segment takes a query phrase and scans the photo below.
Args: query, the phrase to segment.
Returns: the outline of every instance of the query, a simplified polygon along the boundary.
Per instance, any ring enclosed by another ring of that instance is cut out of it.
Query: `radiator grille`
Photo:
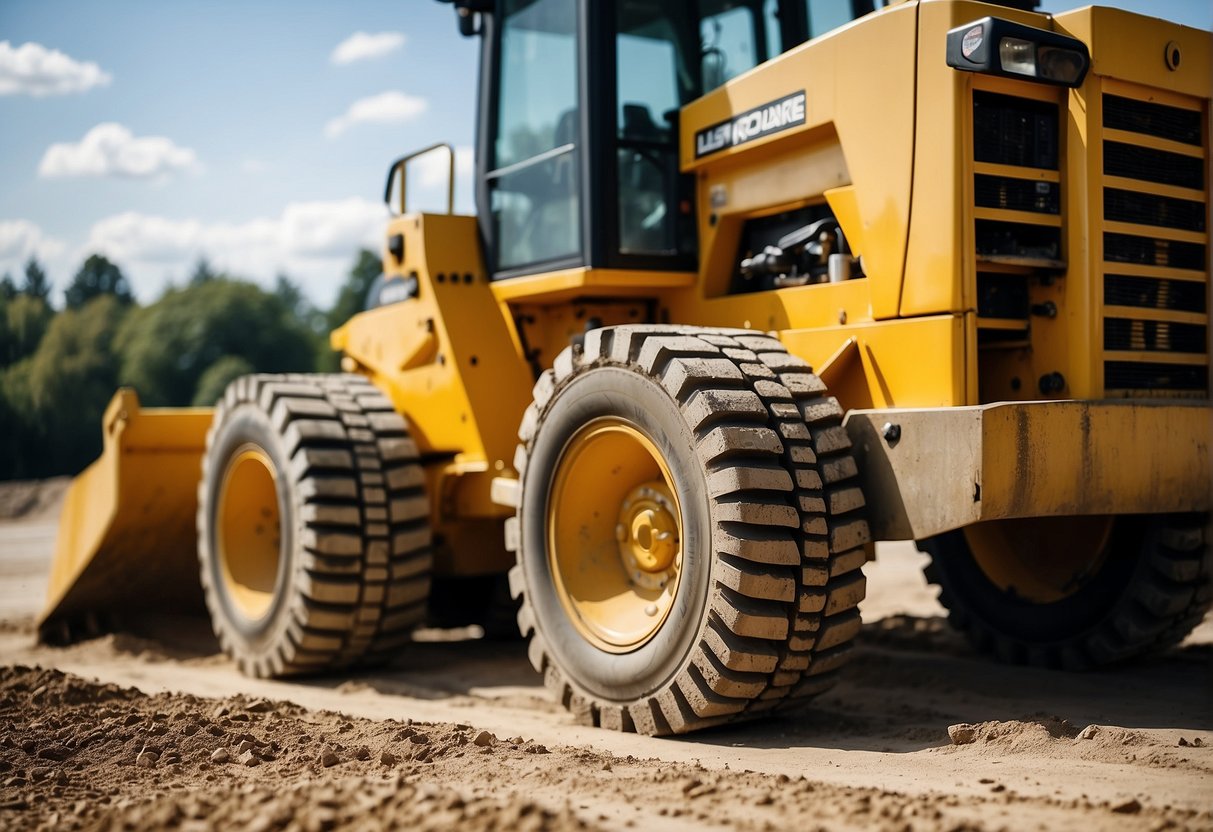
[[[1104,234],[1105,259],[1112,262],[1176,268],[1190,270],[1201,270],[1205,261],[1206,247],[1201,244],[1110,232]]]
[[[1206,208],[1204,203],[1200,202],[1107,187],[1104,192],[1104,218],[1109,220],[1155,226],[1204,231],[1206,224]]]
[[[1208,396],[1209,363],[1208,296],[1208,203],[1206,186],[1207,142],[1203,102],[1193,100],[1165,104],[1146,100],[1150,93],[1143,89],[1140,97],[1106,93],[1102,97],[1104,129],[1120,131],[1103,141],[1103,220],[1109,226],[1103,233],[1103,307],[1104,388],[1108,395],[1141,396]]]
[[[1207,337],[1207,328],[1202,325],[1163,321],[1111,318],[1106,318],[1104,330],[1104,346],[1106,350],[1124,350],[1193,353],[1203,352]]]
[[[1043,181],[1034,181],[1004,176],[975,174],[975,204],[980,207],[1033,212],[1057,215],[1060,210],[1060,188],[1059,183]]]
[[[1194,189],[1203,189],[1204,179],[1204,163],[1203,159],[1162,150],[1114,141],[1104,141],[1104,173],[1108,176],[1118,176],[1141,181]]]
[[[1159,278],[1146,278],[1111,273],[1104,275],[1104,304],[1111,305],[1189,312],[1204,314],[1207,310],[1207,285],[1200,282]]]
[[[976,161],[1045,169],[1056,169],[1058,165],[1058,110],[1054,104],[982,91],[974,91],[974,156]]]
[[[1201,114],[1198,110],[1188,110],[1111,94],[1104,94],[1104,123],[1107,128],[1123,130],[1167,139],[1199,147],[1202,143]]]
[[[1185,394],[1203,396],[1207,390],[1208,368],[1204,365],[1191,366],[1139,361],[1128,362],[1120,361],[1107,361],[1105,365],[1105,386],[1110,391],[1122,391],[1126,394]]]

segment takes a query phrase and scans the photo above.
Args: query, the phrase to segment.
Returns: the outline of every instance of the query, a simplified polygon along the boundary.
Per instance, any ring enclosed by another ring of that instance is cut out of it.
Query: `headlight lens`
[[[1003,71],[1034,77],[1037,75],[1036,52],[1036,46],[1033,42],[1017,38],[1005,37],[1000,40],[999,51],[1000,61]]]
[[[1039,77],[1058,83],[1070,85],[1076,84],[1086,71],[1086,58],[1080,53],[1074,50],[1046,45],[1041,45],[1036,52],[1036,64]]]

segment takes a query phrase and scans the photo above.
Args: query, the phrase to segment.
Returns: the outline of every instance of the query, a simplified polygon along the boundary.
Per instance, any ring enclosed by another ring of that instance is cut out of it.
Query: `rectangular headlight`
[[[1072,87],[1080,86],[1090,65],[1089,52],[1085,44],[1075,38],[993,17],[987,17],[950,31],[947,36],[947,64],[956,69],[1010,77],[1030,78],[1042,82]]]

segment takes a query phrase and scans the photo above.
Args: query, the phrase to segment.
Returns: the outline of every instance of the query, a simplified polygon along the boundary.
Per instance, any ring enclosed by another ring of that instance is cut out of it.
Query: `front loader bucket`
[[[102,455],[72,482],[65,498],[49,581],[47,604],[39,623],[39,636],[43,641],[62,642],[81,634],[91,634],[112,621],[152,613],[200,613],[204,610],[200,586],[195,527],[198,484],[206,433],[212,418],[211,409],[142,409],[133,389],[119,389],[106,409],[102,425],[104,445]]]

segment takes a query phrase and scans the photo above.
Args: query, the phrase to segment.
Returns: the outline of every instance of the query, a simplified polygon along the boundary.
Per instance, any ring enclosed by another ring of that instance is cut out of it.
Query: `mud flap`
[[[106,409],[102,425],[104,445],[102,455],[72,482],[65,498],[48,587],[47,603],[38,625],[39,639],[48,642],[62,642],[103,629],[134,614],[203,614],[195,533],[198,484],[207,431],[213,415],[210,409],[141,409],[135,390],[119,389]]]

